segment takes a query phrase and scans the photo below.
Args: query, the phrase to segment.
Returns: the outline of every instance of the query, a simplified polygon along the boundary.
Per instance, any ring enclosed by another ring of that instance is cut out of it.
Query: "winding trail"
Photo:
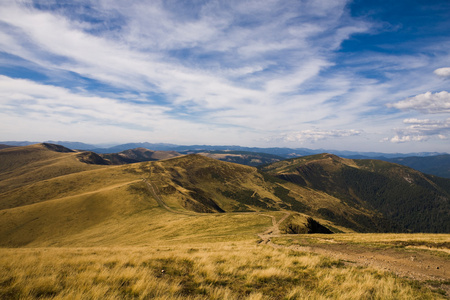
[[[279,227],[279,225],[291,215],[291,213],[285,211],[285,215],[277,222],[275,217],[270,215],[259,213],[258,214],[262,216],[266,216],[271,218],[272,220],[272,227],[268,228],[265,232],[258,234],[261,240],[260,244],[268,244],[275,245],[271,242],[271,238],[276,236],[280,236],[281,234]]]
[[[238,213],[234,212],[231,214],[257,214],[261,216],[271,218],[272,222],[272,226],[265,231],[257,235],[261,240],[258,245],[266,245],[278,249],[286,249],[314,253],[338,259],[344,263],[351,266],[357,266],[372,267],[379,270],[392,272],[399,276],[421,281],[433,280],[434,281],[444,282],[440,287],[450,296],[450,286],[444,283],[450,281],[450,259],[445,256],[440,256],[424,251],[411,251],[408,249],[401,250],[393,248],[384,249],[361,245],[347,243],[327,242],[323,243],[323,239],[317,238],[317,243],[306,243],[303,245],[284,245],[276,244],[271,240],[275,237],[295,237],[303,235],[295,235],[281,234],[280,229],[280,224],[288,218],[291,214],[290,212],[285,212],[284,216],[277,221],[276,217],[271,215],[259,212],[248,212]],[[201,213],[187,212],[176,210],[168,206],[160,196],[159,192],[153,183],[147,179],[142,179],[159,206],[170,212],[178,214],[194,216],[205,215]]]

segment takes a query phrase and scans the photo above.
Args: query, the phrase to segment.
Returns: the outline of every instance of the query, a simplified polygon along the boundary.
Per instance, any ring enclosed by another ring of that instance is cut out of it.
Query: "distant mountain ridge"
[[[377,159],[392,162],[411,167],[417,170],[425,173],[447,178],[450,178],[450,154],[435,152],[397,153],[365,152],[355,151],[345,151],[322,149],[294,148],[285,148],[273,147],[269,148],[251,147],[245,147],[234,145],[230,146],[222,145],[180,145],[164,143],[130,143],[117,145],[112,147],[104,148],[94,145],[77,142],[59,141],[56,142],[48,141],[50,143],[61,145],[71,149],[92,151],[98,154],[112,154],[121,152],[132,149],[143,148],[153,151],[174,151],[181,154],[202,153],[211,153],[215,151],[241,152],[241,158],[229,156],[221,160],[255,166],[272,162],[275,157],[282,158],[291,158],[318,154],[323,153],[330,153],[341,157],[355,159]],[[12,146],[25,146],[37,143],[25,141],[7,141],[0,144]],[[258,153],[255,157],[243,159],[246,154],[243,152],[252,153]],[[273,155],[273,157],[263,157],[257,158],[263,154]],[[262,163],[257,163],[258,158]]]
[[[418,157],[416,156],[400,158],[386,158],[382,160],[407,166],[420,171],[424,173],[435,175],[441,177],[450,178],[450,154],[439,155],[426,157]]]
[[[444,155],[449,153],[433,152],[395,153],[372,152],[352,151],[343,150],[321,149],[296,148],[274,147],[263,148],[261,147],[247,147],[235,145],[181,145],[165,143],[148,143],[150,142],[120,144],[115,146],[105,148],[98,145],[88,144],[79,142],[59,141],[44,141],[44,143],[49,143],[61,145],[71,149],[93,151],[97,153],[115,153],[131,149],[140,148],[144,148],[156,151],[162,151],[191,152],[195,153],[203,151],[240,151],[255,152],[271,154],[287,158],[325,153],[329,153],[337,155],[341,157],[350,158],[372,158],[385,159],[416,156],[423,157],[440,155]],[[16,141],[0,141],[0,144],[14,146],[24,146],[40,143],[42,142]]]

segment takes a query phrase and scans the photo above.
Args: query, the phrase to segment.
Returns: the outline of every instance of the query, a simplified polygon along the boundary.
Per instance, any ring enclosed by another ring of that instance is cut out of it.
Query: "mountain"
[[[239,232],[254,232],[252,228],[265,228],[269,219],[261,216],[260,212],[275,212],[281,210],[294,211],[315,219],[333,231],[338,232],[362,228],[366,231],[381,231],[377,228],[361,226],[355,221],[362,216],[371,219],[378,219],[377,215],[367,210],[362,211],[349,206],[332,196],[306,188],[300,187],[261,172],[256,168],[222,161],[195,154],[176,157],[171,159],[121,165],[95,164],[87,158],[102,158],[91,151],[75,151],[61,146],[49,144],[38,144],[0,150],[0,246],[60,245],[77,243],[81,245],[90,245],[97,242],[102,245],[119,241],[130,243],[155,234],[179,236],[185,228],[195,228],[196,223],[203,222],[208,225],[201,230],[214,230],[212,226],[218,222],[226,229],[227,224],[234,224],[232,228],[242,227]],[[348,226],[342,226],[340,222],[326,221],[317,211],[321,208],[326,208],[345,219]],[[230,231],[229,235],[235,235],[236,231]],[[186,237],[191,233],[185,231]]]
[[[378,160],[370,160],[346,159],[330,154],[321,154],[282,161],[260,168],[265,172],[280,179],[286,180],[300,186],[324,192],[337,198],[352,207],[378,212],[389,221],[395,230],[403,228],[413,232],[450,232],[450,179],[427,175],[408,167]],[[326,209],[321,209],[320,212],[323,217],[336,221],[339,217]],[[367,222],[360,219],[360,223]]]
[[[3,149],[14,147],[16,146],[7,145],[3,144],[0,144],[0,150]]]
[[[201,151],[196,154],[199,154],[205,156],[223,161],[241,164],[251,166],[256,166],[268,164],[282,160],[284,160],[284,158],[280,156],[270,154],[253,152],[243,151],[207,151],[205,152]]]
[[[98,154],[88,151],[75,151],[59,145],[44,143],[0,150],[0,246],[29,246],[113,244],[117,242],[133,245],[156,235],[175,241],[215,230],[214,226],[219,226],[230,235],[255,232],[256,228],[267,228],[270,214],[281,216],[286,212],[295,213],[297,217],[288,218],[283,227],[287,231],[307,232],[314,227],[325,233],[323,226],[334,232],[381,232],[394,231],[449,232],[449,180],[424,174],[396,164],[373,160],[353,160],[325,154],[276,162],[259,169],[253,167],[221,161],[197,154],[185,155],[163,160],[117,165],[113,165]],[[322,226],[312,225],[311,217]],[[147,151],[140,149],[137,156]],[[299,225],[299,219],[308,221]]]
[[[56,144],[72,149],[85,150],[92,150],[99,147],[96,146],[91,144],[89,144],[79,142],[61,141],[45,141],[45,143]]]
[[[397,158],[410,157],[414,156],[423,157],[442,155],[448,153],[428,152],[406,153],[391,153],[373,152],[351,151],[327,149],[290,148],[274,147],[265,148],[257,147],[246,147],[235,145],[180,145],[165,143],[151,143],[147,142],[139,143],[131,143],[121,144],[109,147],[99,145],[95,145],[77,142],[61,141],[45,141],[48,143],[58,144],[66,147],[72,149],[93,151],[99,154],[104,154],[121,152],[129,149],[142,148],[150,149],[154,151],[174,151],[182,154],[204,152],[223,151],[254,152],[261,154],[262,153],[278,156],[285,158],[290,158],[325,153],[331,153],[346,158],[360,159],[371,158],[385,160]],[[38,143],[37,142],[21,141],[0,141],[0,144],[15,146],[24,146]]]
[[[127,150],[139,148],[151,149],[154,151],[177,151],[177,150],[180,146],[172,144],[158,143],[151,143],[146,142],[142,143],[130,143],[122,144],[107,148],[102,148],[98,147],[93,149],[89,149],[97,153],[107,154],[121,152]]]
[[[415,156],[409,157],[385,158],[383,157],[379,159],[387,161],[410,167],[424,173],[430,174],[441,177],[450,178],[450,154],[445,154],[441,155],[422,157]]]
[[[252,152],[268,154],[286,158],[291,158],[301,156],[305,156],[323,153],[325,152],[348,158],[376,158],[380,157],[391,158],[415,156],[423,157],[428,156],[440,155],[442,153],[432,152],[408,153],[407,154],[401,153],[362,152],[358,151],[345,151],[325,149],[292,148],[271,147],[267,148],[255,147],[246,147],[235,145],[182,145],[159,143],[149,143],[133,143],[123,144],[108,148],[85,149],[94,151],[98,153],[113,153],[140,147],[154,150],[165,151],[175,151],[181,153],[193,153],[206,152],[225,151],[230,152],[234,151],[241,152]]]
[[[117,165],[148,161],[153,161],[172,158],[182,155],[174,151],[154,151],[144,148],[136,148],[127,150],[117,153],[101,154],[101,157],[108,161],[112,164]]]

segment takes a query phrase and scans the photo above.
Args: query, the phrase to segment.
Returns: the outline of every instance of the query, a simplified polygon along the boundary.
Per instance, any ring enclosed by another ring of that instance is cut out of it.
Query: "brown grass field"
[[[400,278],[391,273],[363,267],[345,265],[343,262],[320,255],[284,249],[274,249],[268,246],[258,246],[253,242],[223,242],[219,243],[182,244],[174,246],[164,246],[164,242],[157,246],[147,247],[22,248],[16,249],[1,249],[0,295],[2,299],[199,299],[444,299],[443,295],[415,282]]]

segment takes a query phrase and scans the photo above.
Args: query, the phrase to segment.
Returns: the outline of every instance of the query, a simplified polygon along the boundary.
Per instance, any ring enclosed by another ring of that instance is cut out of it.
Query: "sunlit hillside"
[[[380,236],[355,235],[354,230],[378,230],[377,225],[368,225],[360,220],[383,220],[376,211],[349,203],[320,190],[270,175],[255,168],[221,161],[199,155],[186,155],[165,160],[119,165],[96,164],[85,159],[97,157],[89,152],[77,152],[57,145],[40,144],[1,150],[0,191],[0,273],[0,299],[42,299],[93,298],[116,299],[130,298],[191,299],[379,299],[444,298],[449,288],[443,272],[448,269],[448,254],[440,249],[448,249],[449,235],[422,235],[419,240],[407,235],[399,236],[385,235],[380,245]],[[427,273],[420,269],[411,269],[409,278],[400,278],[386,268],[378,268],[376,263],[390,264],[385,258],[402,262],[404,253],[440,267],[437,273]],[[348,258],[369,246],[376,250],[396,246],[400,252],[391,256],[382,256],[371,265]],[[342,218],[336,221],[322,214],[325,209]],[[330,251],[345,251],[341,256],[330,256]],[[331,235],[309,234],[335,232]],[[357,239],[366,244],[356,244]]]

